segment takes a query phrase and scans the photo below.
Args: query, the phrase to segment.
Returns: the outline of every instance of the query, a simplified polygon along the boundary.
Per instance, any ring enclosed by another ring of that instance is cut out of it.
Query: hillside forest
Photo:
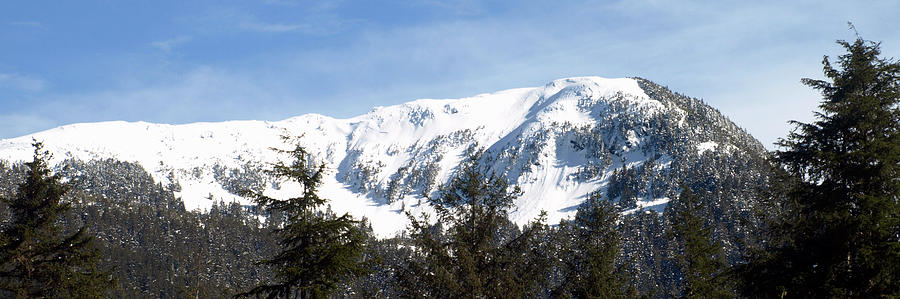
[[[254,174],[300,184],[301,191],[286,198],[271,197],[248,184],[235,183],[232,189],[255,204],[248,206],[218,201],[208,211],[188,210],[172,191],[178,187],[156,183],[141,165],[110,159],[86,161],[68,159],[59,165],[49,165],[50,153],[35,139],[33,160],[25,163],[0,163],[0,297],[7,298],[651,298],[900,298],[900,62],[881,57],[880,44],[857,37],[854,41],[837,41],[847,51],[835,58],[823,58],[824,80],[801,80],[823,96],[811,123],[793,122],[794,129],[778,142],[778,150],[735,158],[710,152],[691,160],[671,161],[678,172],[664,178],[654,174],[655,162],[616,171],[608,188],[591,193],[571,218],[549,224],[545,213],[520,226],[508,218],[522,190],[489,167],[485,149],[471,149],[448,182],[438,186],[421,202],[434,208],[432,213],[401,212],[410,222],[404,231],[390,238],[376,238],[369,218],[333,212],[318,190],[327,168],[301,145],[302,136],[284,136],[289,147],[275,150],[286,159]],[[664,210],[634,208],[638,194],[660,190],[679,190]],[[689,104],[696,102],[647,81],[644,88]],[[681,152],[676,136],[667,136],[658,146]]]

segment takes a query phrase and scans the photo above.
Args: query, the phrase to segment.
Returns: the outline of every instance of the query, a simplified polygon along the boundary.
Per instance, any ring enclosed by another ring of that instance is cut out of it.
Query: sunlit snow
[[[186,209],[207,210],[214,202],[208,198],[250,204],[248,200],[228,192],[214,179],[212,168],[216,166],[238,169],[245,167],[263,167],[280,158],[270,147],[286,148],[279,135],[304,136],[301,141],[329,170],[321,189],[322,196],[330,199],[333,211],[369,217],[377,234],[387,237],[405,228],[407,221],[400,208],[416,212],[429,208],[418,204],[422,197],[418,194],[411,194],[390,204],[372,198],[371,194],[359,193],[338,176],[349,154],[353,153],[355,161],[372,161],[379,171],[374,174],[373,184],[383,184],[400,169],[408,165],[416,152],[436,137],[449,135],[468,129],[478,146],[489,147],[500,142],[514,142],[509,137],[512,132],[531,132],[560,121],[580,125],[595,123],[597,116],[578,107],[586,101],[624,101],[632,108],[651,113],[665,108],[661,103],[648,97],[633,78],[607,79],[596,77],[580,77],[556,80],[542,87],[514,89],[459,99],[425,99],[394,106],[376,108],[364,115],[347,119],[337,119],[315,114],[308,114],[280,121],[237,121],[172,125],[141,122],[109,122],[73,124],[17,138],[0,140],[0,159],[22,161],[30,159],[32,138],[42,141],[54,155],[54,163],[69,157],[85,160],[111,158],[142,164],[156,181],[165,185],[172,179],[181,185],[181,191],[175,194],[184,201]],[[564,150],[544,149],[534,171],[520,177],[518,182],[524,193],[516,202],[516,208],[510,216],[516,223],[523,224],[535,217],[543,210],[548,212],[550,224],[572,215],[588,194],[607,183],[601,180],[577,183],[567,179],[583,157]],[[444,182],[453,174],[468,144],[449,144],[441,148],[437,181]],[[641,142],[639,135],[629,131],[621,162],[616,160],[610,169],[642,161],[647,158],[644,153],[629,151],[629,146]],[[287,184],[278,190],[269,185],[266,192],[272,196],[295,194],[298,186]],[[640,206],[650,208],[664,205],[668,198],[639,201]],[[716,148],[716,142],[706,142],[698,146],[699,153]]]

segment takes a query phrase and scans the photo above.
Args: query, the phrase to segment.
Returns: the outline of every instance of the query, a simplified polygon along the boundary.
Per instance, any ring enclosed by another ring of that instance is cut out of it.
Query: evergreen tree
[[[561,223],[560,233],[568,233],[572,235],[569,241],[571,245],[563,248],[561,258],[566,260],[564,267],[566,272],[563,284],[553,291],[553,297],[598,298],[621,298],[625,296],[622,274],[616,262],[622,247],[621,235],[616,227],[619,216],[615,205],[610,201],[601,199],[599,193],[593,193],[585,203],[580,206],[573,221]]]
[[[275,199],[264,195],[260,192],[247,191],[259,206],[273,212],[270,217],[281,217],[270,221],[283,221],[283,226],[275,230],[283,250],[263,263],[274,267],[277,282],[262,284],[238,296],[265,295],[269,298],[285,297],[318,298],[326,297],[333,292],[340,282],[362,272],[361,256],[365,247],[366,234],[360,229],[359,223],[347,214],[338,216],[328,209],[322,209],[328,200],[317,196],[317,188],[321,182],[325,169],[324,164],[314,165],[308,152],[296,140],[293,150],[276,150],[279,152],[289,154],[293,160],[292,164],[276,163],[271,171],[272,175],[298,182],[302,188],[301,196],[285,199]],[[285,141],[291,141],[290,137],[284,137]]]
[[[513,205],[513,200],[522,193],[517,187],[512,187],[502,178],[486,172],[478,165],[477,156],[470,158],[448,185],[439,190],[440,196],[429,199],[436,210],[438,222],[432,226],[426,214],[418,219],[407,213],[411,221],[410,235],[416,250],[413,254],[413,261],[400,273],[403,291],[411,297],[463,298],[521,298],[539,291],[539,286],[544,283],[549,266],[547,255],[541,255],[540,237],[547,228],[540,217],[521,231],[507,219],[508,211]]]
[[[681,296],[687,298],[730,298],[735,296],[730,292],[724,272],[725,264],[722,246],[712,239],[710,227],[704,225],[701,202],[688,186],[682,184],[683,191],[675,202],[670,207],[672,211],[671,236],[677,249],[675,255],[683,277],[683,290]]]
[[[100,257],[92,242],[92,238],[83,226],[77,229],[65,229],[59,221],[63,214],[70,209],[70,204],[62,200],[69,187],[62,183],[59,174],[52,174],[48,166],[49,152],[42,150],[42,143],[34,141],[34,161],[25,163],[27,170],[24,183],[20,184],[14,198],[1,198],[9,207],[11,218],[2,228],[2,237],[0,237],[0,296],[24,298],[39,297],[51,297],[94,298],[103,296],[103,291],[111,286],[113,282],[109,274],[96,268]]]
[[[803,79],[804,84],[820,91],[824,97],[813,123],[792,122],[798,127],[785,139],[778,142],[782,149],[776,153],[777,160],[791,179],[787,181],[787,191],[783,204],[786,214],[773,227],[767,251],[757,254],[752,261],[738,270],[743,277],[743,289],[748,294],[761,294],[772,297],[843,298],[871,298],[900,296],[900,191],[900,81],[900,62],[880,58],[880,45],[857,37],[854,42],[838,41],[848,52],[838,57],[836,69],[827,56],[823,60],[826,80]]]

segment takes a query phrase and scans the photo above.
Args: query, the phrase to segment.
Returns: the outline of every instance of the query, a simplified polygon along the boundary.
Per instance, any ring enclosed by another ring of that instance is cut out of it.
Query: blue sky
[[[802,77],[820,78],[822,55],[839,56],[843,51],[833,41],[856,37],[846,24],[851,20],[864,38],[882,42],[884,56],[900,58],[900,1],[477,1],[473,0],[341,1],[276,0],[244,1],[37,1],[0,2],[0,138],[14,137],[71,123],[116,120],[181,123],[246,119],[279,120],[307,113],[316,113],[342,118],[365,113],[375,106],[392,105],[419,98],[454,98],[518,87],[540,86],[556,78],[591,75],[607,77],[640,76],[665,85],[678,92],[703,99],[768,145],[789,131],[788,119],[809,121],[819,98],[815,92],[799,83]]]

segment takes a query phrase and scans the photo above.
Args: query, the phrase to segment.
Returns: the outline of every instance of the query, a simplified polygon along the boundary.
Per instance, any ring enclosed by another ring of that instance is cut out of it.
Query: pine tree
[[[854,42],[837,41],[848,52],[838,57],[836,69],[827,56],[823,60],[826,80],[803,79],[803,83],[821,92],[824,97],[813,123],[792,122],[798,127],[785,139],[778,142],[782,149],[776,153],[776,159],[790,178],[783,204],[786,214],[772,226],[769,248],[738,270],[743,275],[744,292],[775,297],[842,298],[871,298],[900,296],[900,191],[900,81],[900,62],[880,58],[880,45],[858,37]]]
[[[324,298],[332,293],[341,281],[363,272],[361,257],[367,237],[360,228],[359,223],[348,214],[338,216],[329,210],[322,207],[329,201],[318,196],[317,190],[325,171],[325,164],[314,165],[308,152],[300,145],[298,140],[292,140],[296,143],[292,150],[276,150],[281,153],[289,154],[293,160],[292,164],[275,163],[271,172],[274,176],[298,182],[302,188],[301,196],[285,199],[275,199],[254,191],[247,192],[260,207],[272,212],[272,217],[282,217],[268,221],[284,221],[283,226],[274,230],[283,250],[263,263],[274,267],[277,282],[262,284],[238,296],[265,295],[269,298],[289,297],[310,298]],[[283,137],[287,141],[292,141],[290,137]]]
[[[408,213],[411,222],[410,235],[416,250],[410,264],[400,273],[401,287],[411,297],[463,298],[520,298],[535,293],[544,282],[550,264],[545,255],[539,255],[541,235],[548,230],[541,217],[525,227],[523,232],[507,219],[508,211],[513,205],[513,200],[522,193],[517,187],[510,187],[505,179],[486,172],[479,164],[476,156],[471,157],[447,186],[438,191],[440,196],[428,199],[437,211],[437,224],[431,224],[427,215],[417,218]]]
[[[622,247],[621,235],[616,227],[619,216],[615,205],[610,201],[601,199],[599,193],[594,193],[579,208],[573,220],[569,222],[562,222],[560,229],[560,233],[571,233],[571,245],[563,248],[561,258],[566,260],[564,267],[565,277],[562,285],[553,291],[552,297],[599,298],[625,298],[622,274],[616,262]]]
[[[70,204],[62,199],[68,190],[68,186],[62,183],[59,174],[52,174],[47,164],[50,157],[48,152],[44,151],[40,142],[34,141],[34,161],[25,163],[27,170],[24,182],[20,184],[14,198],[1,198],[9,207],[11,219],[2,229],[2,236],[0,240],[0,296],[24,298],[39,297],[52,297],[93,298],[102,297],[104,290],[112,286],[113,281],[109,274],[96,268],[100,257],[97,250],[93,247],[92,238],[84,227],[79,228],[70,234],[58,221],[70,208]]]
[[[675,255],[683,277],[683,290],[681,296],[687,298],[730,298],[735,296],[730,291],[726,278],[724,257],[722,246],[713,240],[710,227],[704,225],[701,202],[688,186],[682,184],[683,191],[678,198],[670,207],[672,211],[671,236],[677,249]]]

